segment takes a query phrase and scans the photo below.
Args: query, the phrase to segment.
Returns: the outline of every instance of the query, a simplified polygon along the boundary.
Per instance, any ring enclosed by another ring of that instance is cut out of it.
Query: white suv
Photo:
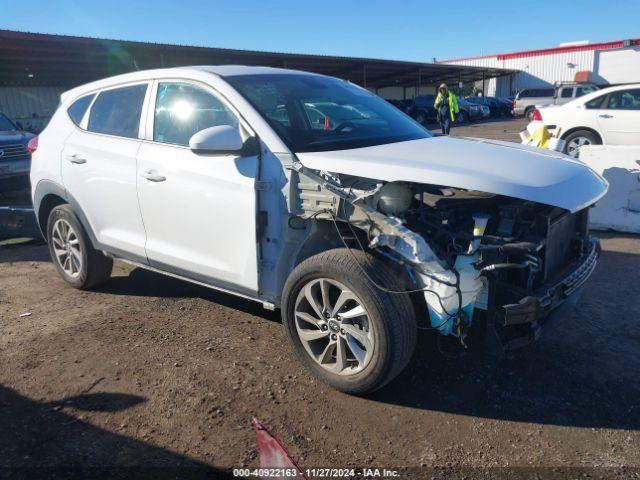
[[[587,232],[587,209],[606,192],[606,182],[586,166],[560,154],[501,142],[431,136],[427,130],[384,100],[346,81],[308,73],[259,67],[217,66],[135,72],[88,84],[63,93],[60,107],[34,147],[31,175],[34,210],[60,276],[75,288],[90,289],[108,280],[114,258],[282,309],[284,328],[298,357],[313,374],[334,387],[350,393],[365,393],[380,387],[397,375],[411,358],[419,325],[463,343],[484,323],[510,349],[533,340],[551,312],[581,286],[595,268],[599,244]]]

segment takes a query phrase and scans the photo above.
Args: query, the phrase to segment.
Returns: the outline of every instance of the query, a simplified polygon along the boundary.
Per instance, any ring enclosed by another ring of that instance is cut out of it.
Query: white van
[[[551,312],[577,290],[593,272],[599,254],[598,242],[587,233],[588,208],[606,193],[607,182],[584,165],[561,154],[495,141],[433,137],[425,128],[377,96],[346,81],[309,73],[260,67],[218,66],[139,71],[91,83],[66,92],[49,125],[33,143],[31,178],[34,209],[59,275],[74,288],[92,289],[109,279],[114,259],[260,302],[267,308],[281,308],[284,328],[298,357],[314,375],[337,389],[359,395],[379,388],[396,376],[411,358],[419,325],[464,342],[475,324],[487,324],[508,349],[533,341]]]

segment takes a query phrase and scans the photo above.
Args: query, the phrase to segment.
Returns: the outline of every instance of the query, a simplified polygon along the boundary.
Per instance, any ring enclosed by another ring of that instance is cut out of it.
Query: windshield
[[[373,94],[346,81],[328,77],[298,74],[270,74],[266,75],[247,75],[231,76],[224,78],[251,103],[294,152],[330,151],[371,146],[431,137],[426,130],[387,102]]]
[[[16,130],[16,127],[4,114],[0,113],[0,131],[12,131]]]

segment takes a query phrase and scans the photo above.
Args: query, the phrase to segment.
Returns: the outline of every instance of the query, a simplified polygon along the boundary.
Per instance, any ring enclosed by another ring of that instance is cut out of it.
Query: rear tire
[[[377,288],[368,280],[367,275],[388,290],[404,290],[401,281],[384,262],[367,253],[342,249],[334,249],[316,255],[305,260],[292,271],[283,290],[282,303],[282,315],[283,327],[297,357],[314,376],[337,390],[356,395],[366,394],[380,388],[397,376],[406,366],[414,351],[416,339],[416,323],[412,304],[408,295],[388,293]],[[339,357],[341,351],[345,354]]]
[[[103,283],[109,279],[113,265],[113,260],[94,248],[85,230],[69,205],[63,204],[54,208],[50,213],[47,226],[47,242],[53,263],[62,279],[75,288],[82,289],[90,289]]]
[[[533,114],[535,109],[535,107],[528,107],[525,111],[525,113],[524,114],[528,121],[532,121]]]

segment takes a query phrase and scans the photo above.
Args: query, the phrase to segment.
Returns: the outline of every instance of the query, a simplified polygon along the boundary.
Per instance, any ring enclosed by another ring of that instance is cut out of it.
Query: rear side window
[[[91,109],[88,125],[88,130],[94,132],[130,138],[138,138],[141,113],[147,86],[143,84],[103,91],[98,96]]]
[[[541,89],[537,91],[539,97],[553,97],[555,93],[555,90],[553,89]]]
[[[67,110],[68,113],[73,122],[77,125],[80,125],[81,122],[95,95],[96,94],[91,94],[82,97],[76,100]]]

